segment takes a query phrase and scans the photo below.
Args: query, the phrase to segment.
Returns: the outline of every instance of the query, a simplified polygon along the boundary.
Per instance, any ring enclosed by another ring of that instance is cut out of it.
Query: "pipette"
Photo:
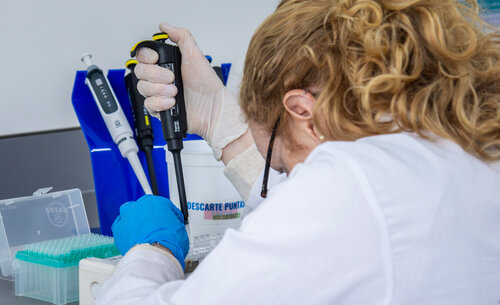
[[[158,60],[157,65],[170,69],[174,74],[175,78],[174,85],[177,87],[178,91],[175,97],[176,103],[170,110],[160,112],[164,138],[167,142],[167,149],[171,152],[173,157],[179,196],[179,202],[188,234],[190,237],[187,203],[182,166],[181,155],[181,151],[183,148],[183,139],[187,134],[187,123],[181,71],[181,54],[178,47],[164,42],[168,39],[168,34],[164,33],[157,33],[153,35],[153,40],[142,41],[133,46],[131,53],[131,57],[135,57],[138,50],[143,47],[150,48],[158,53]]]
[[[125,77],[125,82],[127,87],[132,108],[135,122],[136,135],[140,149],[145,153],[152,190],[154,195],[159,195],[152,154],[153,146],[153,132],[151,122],[151,118],[147,110],[144,105],[145,98],[139,92],[137,88],[138,79],[134,72],[135,67],[138,61],[134,59],[130,59],[124,65],[131,71]]]
[[[86,83],[92,93],[100,113],[113,140],[116,144],[122,156],[128,160],[141,186],[146,194],[152,194],[150,186],[137,154],[138,152],[138,147],[133,137],[133,132],[113,91],[102,71],[93,63],[91,54],[84,54],[81,59],[85,64],[87,70]]]

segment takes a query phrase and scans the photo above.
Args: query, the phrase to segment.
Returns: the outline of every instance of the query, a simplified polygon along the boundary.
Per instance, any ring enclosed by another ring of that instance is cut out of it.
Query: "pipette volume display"
[[[122,157],[127,158],[131,166],[143,189],[146,194],[152,194],[151,188],[137,155],[138,151],[138,146],[134,139],[132,130],[123,112],[113,91],[101,69],[98,68],[92,61],[90,54],[84,54],[81,59],[86,65],[87,72],[86,83],[90,90],[94,98],[99,111],[114,142],[117,145]]]

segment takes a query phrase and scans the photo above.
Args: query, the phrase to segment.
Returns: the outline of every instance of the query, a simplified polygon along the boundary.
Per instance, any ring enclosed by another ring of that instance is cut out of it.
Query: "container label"
[[[236,219],[241,217],[241,213],[240,209],[245,207],[244,201],[236,201],[232,202],[219,203],[215,203],[207,202],[209,203],[201,202],[187,202],[188,210],[195,211],[203,211],[203,218],[209,220],[221,220]]]
[[[47,215],[49,220],[54,226],[59,227],[63,227],[67,224],[68,218],[68,210],[64,205],[59,202],[53,201],[55,202],[50,203],[45,209]]]

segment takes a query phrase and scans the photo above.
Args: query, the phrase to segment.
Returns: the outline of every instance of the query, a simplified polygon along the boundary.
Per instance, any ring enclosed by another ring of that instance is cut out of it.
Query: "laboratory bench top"
[[[52,303],[50,303],[29,298],[25,297],[19,297],[15,296],[14,283],[13,281],[9,281],[0,279],[0,304],[5,305],[48,305]],[[78,302],[71,302],[73,303],[68,303],[68,305],[78,305]]]

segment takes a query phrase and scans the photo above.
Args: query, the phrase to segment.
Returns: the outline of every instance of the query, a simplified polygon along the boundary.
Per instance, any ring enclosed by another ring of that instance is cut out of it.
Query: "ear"
[[[301,121],[312,120],[312,112],[315,102],[315,98],[311,94],[304,90],[298,89],[293,89],[286,93],[283,99],[283,104],[285,108],[288,113],[293,119]]]
[[[290,117],[290,122],[293,126],[294,129],[298,129],[305,132],[305,134],[317,141],[318,137],[316,133],[313,122],[313,108],[316,100],[314,96],[310,93],[304,90],[300,89],[293,89],[286,93],[283,99],[283,105]]]

